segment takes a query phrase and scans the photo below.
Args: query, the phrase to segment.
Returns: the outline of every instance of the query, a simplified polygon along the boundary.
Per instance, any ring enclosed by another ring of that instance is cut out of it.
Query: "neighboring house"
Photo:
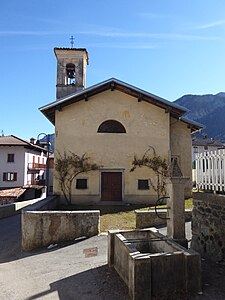
[[[40,185],[40,187],[34,186],[29,186],[24,187],[18,187],[10,189],[7,188],[7,189],[0,190],[0,205],[9,204],[21,201],[28,200],[41,197],[43,193],[43,189]]]
[[[31,139],[32,142],[28,142],[24,140],[13,135],[8,136],[0,136],[0,189],[5,189],[35,185],[45,185],[46,162],[47,156],[47,150],[41,147],[34,144],[34,139]]]
[[[196,154],[198,154],[210,151],[214,151],[216,150],[225,148],[225,147],[223,143],[213,138],[212,138],[205,137],[201,139],[197,138],[194,138],[192,141],[192,162],[194,162],[196,158]]]
[[[88,55],[86,49],[55,48],[58,66],[57,71],[57,99],[58,100],[39,109],[55,126],[55,160],[59,154],[73,152],[79,155],[86,153],[93,161],[102,166],[99,170],[81,174],[75,179],[72,188],[72,203],[95,203],[116,201],[120,203],[148,203],[157,201],[157,195],[150,183],[156,184],[156,178],[153,172],[145,167],[137,168],[134,172],[130,172],[134,155],[141,157],[150,146],[154,148],[157,154],[169,162],[176,157],[183,175],[189,178],[186,188],[186,195],[190,195],[191,191],[191,133],[202,128],[199,124],[186,119],[182,116],[186,113],[186,109],[159,97],[119,80],[112,78],[88,88],[85,87],[86,77],[86,68],[88,61]],[[54,193],[61,194],[58,179],[54,180]]]
[[[192,141],[192,179],[195,186],[196,180],[196,155],[199,154],[207,152],[215,151],[219,149],[224,149],[225,147],[223,143],[213,138],[208,138],[207,136],[201,139],[199,138],[194,138]]]

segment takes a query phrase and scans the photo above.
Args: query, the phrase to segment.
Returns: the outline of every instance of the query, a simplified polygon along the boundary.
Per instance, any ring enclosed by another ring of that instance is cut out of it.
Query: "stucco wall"
[[[156,193],[150,186],[150,190],[138,190],[138,179],[151,179],[154,185],[157,181],[152,171],[146,168],[137,169],[133,172],[130,171],[135,153],[140,158],[150,145],[154,147],[158,155],[167,159],[170,152],[170,145],[172,145],[173,153],[182,156],[182,167],[184,170],[184,175],[189,174],[187,165],[191,160],[191,147],[190,130],[187,130],[187,126],[180,122],[171,129],[170,126],[170,115],[162,109],[144,101],[138,102],[137,98],[131,96],[116,90],[112,91],[106,91],[88,98],[88,102],[83,100],[66,107],[59,111],[56,111],[55,138],[55,157],[57,160],[57,153],[67,152],[71,151],[80,155],[86,153],[95,162],[104,167],[99,171],[93,171],[79,176],[79,178],[88,178],[88,189],[84,190],[76,190],[74,181],[72,188],[72,200],[77,203],[90,202],[99,202],[101,199],[101,171],[120,171],[123,173],[122,192],[124,202],[135,203],[144,203],[149,202],[154,203],[156,200]],[[126,130],[126,133],[97,133],[98,128],[102,122],[107,120],[116,120],[122,123]],[[61,194],[56,178],[54,184],[54,192]],[[174,135],[171,143],[169,138]],[[190,154],[190,159],[185,156]]]
[[[178,157],[178,162],[184,177],[188,177],[190,178],[185,185],[185,197],[190,197],[191,195],[192,179],[192,151],[191,130],[186,123],[183,122],[179,120],[172,118],[171,117],[170,124],[170,138],[171,156],[174,156]]]
[[[56,112],[56,131],[55,148],[57,157],[57,152],[72,151],[80,155],[85,152],[97,163],[104,166],[105,171],[117,170],[123,172],[123,200],[128,202],[137,201],[145,201],[149,199],[149,195],[155,195],[154,190],[143,190],[141,191],[137,189],[137,179],[152,179],[153,175],[148,169],[143,168],[131,173],[132,161],[135,154],[142,156],[150,144],[156,149],[158,155],[167,158],[169,149],[169,115],[164,110],[143,101],[139,103],[136,98],[117,91],[107,91],[90,98],[86,101],[81,101]],[[88,178],[88,190],[78,191],[74,188],[72,192],[76,197],[76,201],[87,199],[90,194],[93,201],[100,201],[100,172],[96,171],[81,175],[79,178]],[[126,134],[110,133],[97,133],[98,128],[101,123],[110,119],[117,120],[123,124],[126,130]],[[57,182],[55,182],[55,192],[59,192]]]

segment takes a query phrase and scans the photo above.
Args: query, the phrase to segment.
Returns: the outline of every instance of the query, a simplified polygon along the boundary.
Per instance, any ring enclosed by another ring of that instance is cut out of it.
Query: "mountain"
[[[207,136],[225,141],[225,92],[221,92],[215,95],[208,94],[204,95],[185,95],[178,99],[173,102],[189,109],[188,110],[188,114],[187,112],[186,117],[190,119],[198,122],[202,124],[205,128],[201,132],[202,136],[208,135]]]

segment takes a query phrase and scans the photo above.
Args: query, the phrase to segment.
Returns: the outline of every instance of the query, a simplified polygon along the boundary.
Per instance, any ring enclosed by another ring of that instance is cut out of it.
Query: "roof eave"
[[[184,117],[181,117],[180,120],[188,125],[188,126],[191,130],[191,133],[194,133],[205,128],[205,126],[199,123],[188,119]]]
[[[170,103],[169,101],[149,93],[145,91],[113,78],[103,82],[72,94],[40,108],[39,109],[54,126],[55,124],[55,110],[59,110],[66,106],[70,105],[84,99],[88,99],[88,98],[106,90],[111,89],[111,91],[116,90],[120,91],[135,97],[140,101],[145,101],[152,104],[157,106],[163,109],[167,112],[171,113],[172,116],[178,118],[186,113],[187,111],[186,109],[178,105]]]

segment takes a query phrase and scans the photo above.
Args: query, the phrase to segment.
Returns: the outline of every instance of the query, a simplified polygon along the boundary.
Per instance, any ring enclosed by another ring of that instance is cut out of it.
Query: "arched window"
[[[99,127],[97,132],[102,133],[126,133],[126,131],[123,125],[119,122],[115,120],[106,120],[108,121],[104,121]]]
[[[76,80],[75,79],[75,65],[71,63],[68,63],[66,66],[67,80],[66,84],[70,85],[74,85]]]

